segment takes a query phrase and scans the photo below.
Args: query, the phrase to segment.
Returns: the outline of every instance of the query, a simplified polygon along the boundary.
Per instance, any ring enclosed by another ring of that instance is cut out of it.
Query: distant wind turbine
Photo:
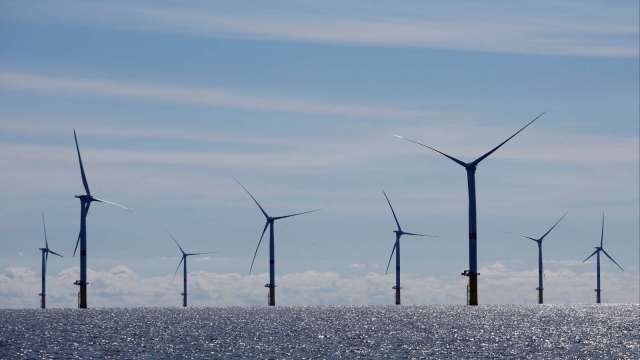
[[[210,254],[213,252],[190,253],[186,253],[183,249],[178,242],[170,232],[167,232],[171,238],[175,243],[179,249],[181,253],[181,259],[177,266],[174,276],[179,270],[181,264],[183,264],[183,291],[181,294],[183,298],[183,307],[187,307],[187,257],[192,256]]]
[[[538,261],[539,269],[538,273],[539,277],[539,284],[537,289],[538,291],[538,303],[543,305],[543,273],[542,250],[542,243],[545,238],[563,219],[567,215],[566,211],[556,222],[552,227],[547,230],[540,238],[535,238],[523,235],[520,236],[531,240],[537,243],[538,247]]]
[[[465,168],[467,174],[469,206],[469,269],[464,271],[461,275],[468,276],[469,280],[467,289],[468,293],[467,300],[467,305],[478,305],[477,275],[478,276],[477,270],[477,234],[476,211],[475,174],[477,165],[497,150],[543,115],[545,113],[541,113],[504,141],[489,151],[472,162],[466,163],[435,148],[417,141],[398,135],[396,137],[419,145],[434,151],[446,157]]]
[[[587,257],[583,262],[585,262],[595,255],[597,260],[597,279],[595,293],[596,291],[596,303],[601,303],[601,285],[600,278],[601,280],[600,271],[600,252],[604,253],[604,255],[610,259],[617,267],[624,271],[624,269],[607,253],[603,247],[604,227],[604,211],[602,215],[601,237],[600,246],[595,247],[596,250]]]
[[[403,235],[414,236],[421,236],[434,237],[431,235],[427,235],[423,234],[413,233],[403,231],[399,223],[398,219],[389,199],[385,191],[383,189],[383,193],[388,203],[397,226],[397,229],[393,231],[395,234],[395,240],[389,260],[386,269],[385,274],[389,273],[388,272],[391,260],[395,252],[396,265],[395,276],[395,285],[393,288],[395,291],[395,304],[400,306],[401,302],[400,269],[400,240]]]
[[[275,244],[274,245],[275,240],[274,229],[275,221],[278,220],[318,211],[317,209],[288,215],[273,217],[268,214],[252,194],[248,190],[245,186],[240,183],[237,179],[234,179],[247,193],[252,199],[266,218],[266,222],[252,259],[251,265],[249,273],[251,273],[260,244],[268,227],[270,229],[269,246],[269,283],[265,284],[265,287],[269,288],[268,306],[275,306]]]
[[[128,211],[132,211],[130,209],[122,205],[92,196],[90,191],[83,164],[80,152],[76,133],[74,128],[74,136],[77,153],[81,175],[83,185],[86,193],[83,195],[76,195],[75,197],[79,199],[81,204],[80,225],[80,230],[74,251],[74,257],[79,246],[80,244],[80,280],[77,280],[74,284],[80,287],[78,303],[78,308],[87,308],[87,265],[86,261],[87,255],[87,240],[86,219],[90,206],[92,202],[99,202],[104,203],[122,208]]]
[[[41,298],[41,308],[44,309],[46,308],[46,269],[48,258],[49,253],[53,254],[60,257],[64,257],[63,256],[49,249],[47,235],[46,227],[44,214],[42,214],[42,220],[44,236],[45,244],[45,248],[38,248],[42,253],[42,259],[41,282],[41,293],[39,294]]]

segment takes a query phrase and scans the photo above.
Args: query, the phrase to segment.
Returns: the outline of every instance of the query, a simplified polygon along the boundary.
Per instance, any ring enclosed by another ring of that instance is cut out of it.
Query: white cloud
[[[488,6],[469,4],[451,9],[447,6],[418,6],[414,8],[408,4],[400,9],[366,3],[356,7],[360,10],[349,12],[342,3],[331,11],[331,3],[320,11],[300,11],[301,6],[289,6],[285,15],[282,11],[264,11],[259,15],[221,13],[219,8],[168,7],[154,2],[154,7],[133,7],[128,4],[112,5],[73,2],[64,9],[50,8],[30,12],[43,16],[78,22],[91,26],[103,26],[123,30],[147,31],[192,36],[221,37],[318,43],[395,47],[440,48],[473,51],[584,56],[638,57],[637,23],[624,12],[638,11],[634,6],[566,3],[550,5],[543,3],[535,12],[523,3],[522,11],[514,11],[503,4]],[[603,10],[597,16],[589,15],[583,8]]]
[[[424,47],[499,52],[591,56],[638,56],[637,46],[631,42],[621,44],[616,38],[638,34],[637,28],[613,23],[600,23],[589,27],[579,24],[566,23],[566,19],[553,20],[523,19],[516,21],[505,19],[496,19],[489,21],[469,18],[424,20],[403,18],[335,18],[305,17],[300,19],[281,17],[243,17],[160,9],[139,9],[130,13],[131,19],[139,20],[138,25],[130,24],[124,25],[147,30],[168,31],[208,36],[231,36],[327,43],[356,44],[405,47]]]
[[[148,128],[83,125],[80,135],[85,133],[105,137],[125,137],[135,139],[153,139],[205,141],[219,147],[214,151],[154,150],[141,148],[124,150],[106,148],[94,149],[81,142],[84,155],[99,163],[166,165],[189,165],[199,167],[317,167],[357,163],[361,164],[366,161],[392,160],[398,156],[422,156],[426,159],[437,159],[441,156],[418,146],[394,138],[391,131],[383,130],[364,131],[356,137],[346,136],[308,138],[274,137],[248,137],[217,131],[175,129],[154,127]],[[572,164],[596,168],[602,165],[633,164],[640,160],[639,148],[640,144],[637,137],[578,133],[573,129],[566,129],[562,135],[534,128],[512,141],[503,149],[493,154],[492,158],[514,159],[525,161]],[[513,132],[516,125],[482,126],[447,121],[436,124],[426,124],[419,127],[401,127],[397,132],[405,134],[464,160],[471,160],[484,153]],[[68,135],[73,124],[56,120],[49,122],[0,118],[4,131],[22,134],[45,134]],[[0,143],[3,154],[12,154],[6,160],[23,157],[27,160],[35,160],[46,156],[49,161],[68,159],[68,147],[5,143]],[[262,147],[252,152],[227,150],[223,147],[229,142],[240,143],[252,143]],[[456,145],[443,146],[447,143]]]
[[[286,274],[277,278],[278,289],[277,296],[278,303],[284,305],[318,305],[339,304],[343,305],[386,304],[393,302],[393,274],[385,275],[375,272],[346,276],[330,271],[320,271],[309,270],[301,273]],[[180,305],[181,282],[170,275],[149,277],[141,276],[127,266],[118,265],[104,271],[89,271],[89,302],[92,307],[175,306]],[[263,286],[268,274],[242,275],[235,273],[215,273],[203,271],[194,271],[189,274],[190,305],[199,306],[261,305],[266,303],[266,290]],[[480,269],[480,303],[535,303],[536,297],[537,271],[532,269],[517,269],[502,263],[493,263]],[[545,298],[548,303],[593,303],[594,274],[576,268],[556,266],[549,262],[545,275]],[[444,278],[406,273],[402,278],[404,304],[464,303],[465,277]],[[18,267],[9,267],[0,272],[0,308],[38,307],[39,274],[30,268]],[[603,297],[607,302],[638,303],[638,274],[605,272],[603,276]],[[51,307],[74,307],[76,288],[73,283],[78,276],[77,268],[70,268],[48,276],[48,300]]]
[[[347,177],[375,171],[399,169],[418,177],[428,174],[439,176],[432,181],[453,177],[463,182],[461,170],[437,154],[394,138],[391,131],[377,129],[352,136],[322,137],[308,139],[265,137],[248,150],[228,147],[217,139],[242,140],[231,133],[182,129],[173,135],[172,129],[159,127],[147,132],[145,128],[126,128],[83,125],[80,141],[90,179],[101,179],[95,183],[105,196],[110,193],[126,194],[132,192],[142,196],[165,194],[228,197],[229,192],[235,194],[236,187],[230,180],[232,174],[239,172],[285,171],[304,176],[315,174],[339,174]],[[491,195],[493,211],[504,214],[520,208],[521,202],[528,203],[527,211],[544,210],[552,203],[559,202],[573,213],[582,211],[585,194],[599,194],[599,198],[617,202],[606,205],[609,211],[619,208],[621,214],[637,211],[633,201],[637,196],[638,138],[624,136],[581,134],[568,129],[560,136],[543,129],[544,123],[539,123],[539,128],[532,128],[495,153],[480,170],[479,180]],[[3,175],[0,183],[15,194],[32,194],[57,190],[63,192],[78,190],[77,167],[70,131],[71,125],[63,122],[36,122],[1,119],[7,132],[18,134],[52,134],[71,140],[68,146],[24,144],[0,142],[0,165],[14,170]],[[400,133],[409,134],[463,159],[471,159],[486,151],[512,132],[514,126],[482,126],[457,123],[442,123],[401,129]],[[377,187],[389,181],[382,174],[377,183],[343,180],[339,190],[315,185],[297,190],[285,185],[272,184],[270,192],[287,197],[289,203],[312,197],[320,207],[329,211],[344,212],[367,212],[377,207],[378,198],[372,198],[368,190],[354,192],[353,187]],[[405,190],[395,196],[416,199],[403,207],[404,213],[424,213],[424,203],[438,203],[435,213],[456,213],[466,208],[464,203],[450,201],[462,192],[450,182],[438,184],[440,191],[427,193],[419,189],[419,183],[407,182]],[[204,150],[193,151],[169,148],[145,148],[145,139],[153,138],[155,131],[160,139],[198,139],[209,142]],[[134,147],[95,147],[81,137],[85,133],[107,138],[126,137],[136,141]],[[508,159],[518,171],[504,173],[505,164],[499,159]],[[486,185],[495,170],[502,174],[490,188]],[[409,166],[411,162],[420,164],[419,171]],[[344,201],[346,193],[350,199],[359,201]],[[210,173],[211,168],[225,171]],[[176,167],[189,170],[176,172]]]
[[[381,265],[377,263],[354,263],[349,265],[350,268],[353,269],[361,271],[366,270],[377,270],[381,268]]]
[[[166,101],[189,104],[199,104],[211,106],[272,111],[352,117],[385,118],[416,118],[427,115],[423,112],[396,108],[364,105],[349,105],[317,102],[295,99],[232,93],[222,89],[206,88],[192,88],[178,87],[171,85],[156,85],[128,82],[50,76],[10,72],[0,72],[0,87],[11,89],[38,91],[50,93],[71,93],[94,94]]]

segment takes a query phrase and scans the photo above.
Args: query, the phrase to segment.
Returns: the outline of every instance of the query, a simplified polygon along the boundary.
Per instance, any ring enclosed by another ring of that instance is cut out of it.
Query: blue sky
[[[406,229],[440,235],[435,239],[403,240],[403,278],[409,303],[463,303],[465,279],[457,275],[467,267],[466,181],[462,169],[445,159],[393,137],[394,133],[413,137],[466,160],[478,157],[543,110],[549,113],[480,165],[477,173],[479,224],[480,302],[535,302],[536,248],[518,234],[541,235],[565,210],[570,212],[545,245],[547,299],[552,302],[592,302],[595,264],[580,264],[599,239],[599,216],[607,214],[605,247],[627,270],[623,273],[605,263],[605,301],[638,302],[639,262],[638,134],[639,130],[638,2],[469,2],[463,3],[403,2],[402,6],[377,1],[268,3],[198,2],[36,2],[7,1],[0,5],[0,160],[4,172],[0,180],[0,247],[0,307],[37,305],[41,211],[47,214],[52,249],[71,255],[79,227],[77,194],[82,188],[73,146],[72,128],[77,130],[91,188],[97,195],[133,207],[133,215],[107,206],[93,206],[89,219],[89,268],[96,272],[93,302],[103,306],[178,303],[179,285],[171,281],[179,253],[163,230],[170,229],[188,250],[216,250],[216,255],[191,262],[194,304],[263,304],[267,265],[266,246],[258,253],[255,276],[246,274],[264,220],[233,178],[238,177],[275,215],[316,208],[322,211],[277,224],[277,273],[284,303],[391,303],[393,279],[383,271],[393,243],[393,221],[380,190],[386,189]],[[56,306],[73,306],[78,258],[50,261],[51,299]]]

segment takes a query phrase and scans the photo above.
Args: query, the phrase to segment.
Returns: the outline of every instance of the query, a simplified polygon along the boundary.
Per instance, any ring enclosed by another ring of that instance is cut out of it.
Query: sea
[[[88,309],[0,310],[0,359],[303,359],[624,359],[640,359],[640,305],[484,305],[473,307],[458,305],[435,305],[431,306],[335,306],[277,307],[117,308]]]

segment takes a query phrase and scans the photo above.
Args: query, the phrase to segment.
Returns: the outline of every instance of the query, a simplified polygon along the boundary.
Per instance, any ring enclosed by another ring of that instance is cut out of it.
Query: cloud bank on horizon
[[[342,275],[335,272],[307,270],[301,273],[291,273],[279,277],[278,304],[286,306],[333,305],[390,305],[393,297],[391,288],[393,275],[363,269],[359,274]],[[90,288],[90,303],[96,307],[180,306],[181,279],[170,276],[142,276],[126,265],[117,265],[102,271],[89,271],[89,277],[93,279]],[[268,273],[250,275],[196,271],[189,274],[189,293],[191,306],[253,306],[266,304],[266,290],[262,286]],[[482,304],[532,304],[537,301],[535,287],[538,269],[527,269],[496,262],[480,268],[481,274],[485,277],[480,286]],[[594,295],[595,273],[587,270],[578,262],[551,262],[545,276],[547,281],[546,304],[577,304],[592,303]],[[466,286],[463,278],[443,278],[408,273],[403,275],[403,304],[408,305],[449,304],[464,304],[466,300],[459,288]],[[39,274],[30,268],[12,267],[0,271],[0,303],[7,308],[35,307],[38,303],[33,290],[39,286]],[[640,290],[633,274],[606,273],[604,277],[603,299],[609,303],[639,303],[636,295]],[[75,307],[75,286],[71,285],[78,275],[78,270],[74,267],[50,275],[47,300],[50,307]]]

